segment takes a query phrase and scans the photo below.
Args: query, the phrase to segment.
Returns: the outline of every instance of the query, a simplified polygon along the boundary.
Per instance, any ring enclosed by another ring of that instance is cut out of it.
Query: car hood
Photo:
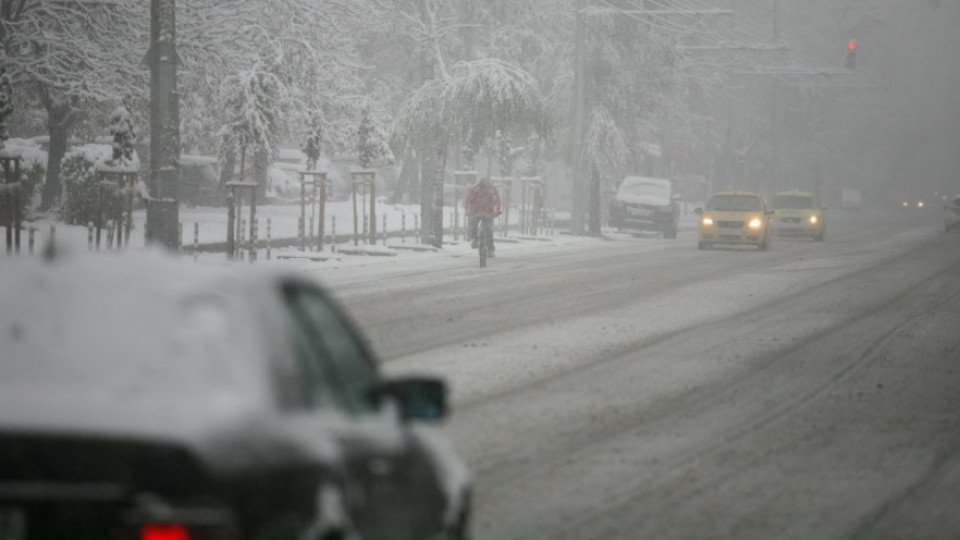
[[[763,218],[764,216],[763,212],[745,211],[727,211],[705,210],[703,216],[711,218],[716,221],[748,221],[754,218]]]
[[[671,203],[670,199],[666,197],[651,195],[623,194],[618,194],[614,199],[625,204],[634,205],[657,206],[657,207],[670,205]]]

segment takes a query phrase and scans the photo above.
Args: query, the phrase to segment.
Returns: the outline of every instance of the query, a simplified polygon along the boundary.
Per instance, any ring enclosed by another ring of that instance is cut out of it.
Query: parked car
[[[716,193],[709,198],[704,208],[697,208],[696,213],[701,216],[698,228],[700,249],[706,249],[718,244],[735,245],[755,245],[762,251],[770,248],[772,232],[769,220],[772,211],[768,210],[762,197],[757,193],[733,191]]]
[[[823,241],[826,235],[825,214],[826,208],[822,206],[820,200],[814,193],[797,191],[787,191],[776,193],[773,198],[771,206],[773,213],[771,220],[774,226],[775,233],[780,236],[809,237],[817,241]]]
[[[186,264],[161,253],[63,256],[45,263],[30,258],[7,261],[0,277],[0,350],[0,534],[4,540],[51,539],[331,539],[338,538],[391,539],[464,538],[468,526],[469,480],[465,466],[437,430],[425,424],[443,419],[446,411],[444,382],[430,377],[384,378],[357,327],[321,287],[304,277],[271,271]]]
[[[682,198],[674,190],[673,183],[668,179],[628,176],[621,183],[609,207],[609,225],[621,229],[661,232],[664,238],[676,238],[680,214],[678,202]]]
[[[948,198],[943,207],[944,217],[944,229],[946,233],[952,229],[960,229],[960,194],[958,194]]]
[[[220,180],[218,160],[214,157],[191,155],[180,155],[180,198],[183,202],[195,206],[223,206],[225,202],[225,194],[221,193],[219,184]]]

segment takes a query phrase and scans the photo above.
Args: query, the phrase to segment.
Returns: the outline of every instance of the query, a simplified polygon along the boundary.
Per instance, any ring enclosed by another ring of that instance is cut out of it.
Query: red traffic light
[[[849,51],[854,51],[857,49],[857,45],[855,41],[851,40],[850,39],[847,46]]]

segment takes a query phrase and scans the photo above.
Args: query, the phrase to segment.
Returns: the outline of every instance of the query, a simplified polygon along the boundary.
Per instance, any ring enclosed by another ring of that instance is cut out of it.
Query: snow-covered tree
[[[0,150],[2,150],[9,135],[7,124],[8,117],[14,112],[13,97],[13,90],[10,77],[5,68],[0,68]]]
[[[392,162],[392,153],[387,143],[387,138],[383,130],[375,123],[371,117],[370,106],[365,106],[362,111],[360,124],[357,129],[357,153],[360,166],[365,169],[369,169],[374,161],[382,158],[389,162]]]
[[[223,116],[226,120],[220,131],[221,139],[241,154],[241,168],[248,148],[256,155],[276,156],[288,98],[288,91],[286,86],[277,74],[261,61],[257,61],[251,68],[223,79],[220,89],[220,101],[223,107]],[[264,182],[260,190],[267,189]]]
[[[134,146],[137,140],[137,132],[130,114],[126,107],[122,105],[117,107],[111,115],[109,131],[112,137],[112,160],[114,163],[125,164],[132,161],[134,153]]]
[[[322,122],[319,116],[315,114],[311,121],[310,129],[301,147],[301,149],[307,157],[307,163],[306,165],[308,170],[313,170],[317,168],[317,164],[321,154],[323,138],[323,127]]]
[[[432,180],[433,207],[428,242],[439,247],[442,235],[443,172],[445,168],[446,152],[450,137],[463,132],[468,125],[484,138],[492,137],[497,129],[508,129],[522,131],[535,131],[545,134],[550,123],[537,83],[529,74],[515,65],[498,59],[487,58],[468,62],[457,62],[449,70],[440,69],[438,78],[429,80],[404,102],[396,118],[393,131],[396,137],[428,144],[435,144],[437,164]]]
[[[47,125],[50,135],[49,162],[41,206],[48,209],[60,195],[60,162],[67,148],[67,139],[78,119],[78,111],[83,104],[111,102],[128,92],[142,92],[146,87],[146,72],[138,66],[142,53],[132,54],[131,44],[146,43],[148,12],[142,0],[117,0],[109,2],[58,2],[39,0],[0,0],[0,56],[11,77],[13,86],[30,87],[29,93],[38,97],[47,114]]]

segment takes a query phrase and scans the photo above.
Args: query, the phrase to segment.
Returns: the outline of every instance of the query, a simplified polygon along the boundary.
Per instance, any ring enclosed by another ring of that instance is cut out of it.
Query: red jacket
[[[467,215],[480,214],[488,214],[496,216],[501,213],[501,199],[498,190],[491,184],[484,187],[478,184],[471,187],[465,201],[464,205]]]

